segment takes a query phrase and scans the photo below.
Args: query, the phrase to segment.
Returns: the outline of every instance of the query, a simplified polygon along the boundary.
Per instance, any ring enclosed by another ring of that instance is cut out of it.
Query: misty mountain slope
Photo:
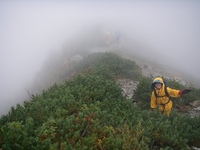
[[[109,62],[112,61],[111,57],[115,59],[117,65],[122,64],[118,69],[118,72],[122,71],[126,69],[130,69],[130,77],[121,77],[117,76],[117,69],[115,70],[116,76],[116,83],[121,87],[124,96],[129,99],[132,97],[137,86],[139,79],[131,80],[135,76],[132,75],[133,71],[128,64],[124,64],[122,62],[122,58],[127,59],[135,64],[133,67],[138,66],[135,71],[139,73],[141,77],[144,76],[152,79],[154,77],[158,76],[162,76],[170,80],[174,80],[187,87],[192,86],[189,80],[185,78],[183,74],[178,74],[177,71],[167,66],[153,62],[153,53],[147,55],[145,47],[138,43],[123,35],[119,41],[116,41],[114,36],[109,36],[109,45],[106,37],[106,33],[100,28],[98,27],[89,32],[85,32],[78,38],[73,39],[66,43],[63,47],[63,49],[57,52],[52,52],[47,60],[44,64],[43,69],[38,74],[35,81],[33,86],[29,88],[31,94],[38,94],[53,85],[54,83],[61,84],[66,80],[72,78],[75,74],[79,73],[83,70],[88,69],[92,69],[101,65],[110,65]],[[145,86],[149,88],[149,85]],[[198,99],[192,99],[193,101]]]
[[[140,67],[133,61],[122,58],[113,53],[94,53],[85,57],[76,64],[74,64],[74,72],[79,71],[70,78],[61,84],[55,84],[41,93],[32,97],[31,101],[25,101],[23,105],[18,105],[12,108],[8,114],[0,118],[0,148],[5,149],[82,149],[133,149],[159,149],[163,148],[180,149],[188,149],[193,146],[200,147],[200,127],[199,129],[200,118],[191,118],[188,116],[180,116],[174,112],[169,119],[156,111],[142,110],[134,105],[122,95],[122,90],[116,83],[116,79],[121,78],[131,79],[136,82],[142,77]],[[143,90],[148,89],[143,87]]]
[[[148,77],[152,78],[158,76],[163,76],[166,78],[170,79],[174,79],[178,82],[184,85],[191,86],[190,80],[183,77],[178,74],[177,75],[175,71],[170,72],[169,69],[163,68],[157,64],[148,61],[142,58],[141,58],[140,54],[137,53],[137,50],[132,50],[130,53],[130,49],[128,49],[122,44],[113,44],[113,45],[90,48],[86,48],[86,50],[81,49],[76,51],[72,53],[65,50],[61,51],[60,53],[58,52],[52,53],[50,57],[47,60],[42,70],[37,74],[35,82],[34,80],[34,85],[30,88],[32,92],[33,93],[37,93],[42,91],[42,90],[47,88],[55,83],[61,83],[67,79],[68,79],[78,72],[82,69],[81,67],[77,68],[78,67],[74,68],[77,64],[85,63],[88,56],[88,55],[92,55],[93,53],[97,53],[101,52],[102,53],[111,52],[118,55],[122,57],[136,62],[136,64],[140,67],[142,75]]]
[[[109,45],[108,42],[107,33],[103,31],[101,27],[97,27],[92,29],[88,33],[87,31],[78,38],[72,39],[66,43],[63,47],[63,49],[58,52],[53,52],[47,60],[43,68],[40,73],[36,76],[36,79],[33,86],[29,88],[31,93],[35,94],[39,93],[43,90],[51,86],[55,83],[63,83],[66,79],[70,79],[75,74],[81,71],[85,67],[90,67],[88,66],[74,67],[78,64],[84,64],[91,55],[101,52],[102,53],[111,52],[120,56],[121,57],[134,61],[140,67],[142,75],[146,77],[152,78],[158,76],[162,76],[168,79],[171,79],[176,81],[183,85],[188,87],[194,85],[190,82],[192,78],[186,78],[183,74],[176,70],[168,66],[154,62],[153,63],[154,57],[154,53],[148,53],[148,48],[137,42],[132,40],[132,39],[125,35],[122,36],[119,41],[115,41],[114,32],[110,32],[111,36],[109,38]],[[133,91],[136,88],[137,82],[134,81],[126,82],[126,79],[120,79],[116,82],[118,82],[128,99],[133,96]],[[133,83],[133,86],[127,85]],[[93,64],[92,60],[90,63]],[[93,59],[96,60],[96,58]]]
[[[128,52],[126,53],[122,52],[122,47],[119,45],[111,45],[108,47],[99,47],[98,50],[102,52],[96,52],[97,48],[92,49],[87,53],[84,54],[84,56],[72,54],[74,55],[72,58],[67,55],[58,55],[56,59],[54,57],[49,61],[53,63],[55,62],[57,63],[54,67],[51,64],[50,67],[46,66],[46,68],[51,68],[50,72],[47,73],[46,80],[39,81],[40,87],[36,89],[40,92],[45,89],[51,86],[55,83],[59,84],[64,82],[66,80],[71,78],[75,75],[82,72],[88,70],[89,72],[95,69],[95,68],[102,67],[104,71],[110,74],[109,77],[114,76],[116,83],[121,87],[123,96],[124,96],[128,99],[134,100],[130,98],[132,98],[139,82],[139,79],[143,76],[149,78],[149,82],[143,88],[148,89],[150,80],[154,77],[158,76],[162,76],[169,80],[178,82],[181,86],[176,86],[172,88],[183,89],[192,86],[190,83],[177,76],[176,76],[165,71],[159,66],[154,64],[149,64],[151,63],[146,64],[138,55],[134,56],[128,55],[136,61],[130,59],[126,59]],[[195,97],[187,98],[189,100],[176,100],[181,101],[174,106],[180,107],[186,107],[182,105],[189,105],[189,102],[195,101],[200,99],[198,96],[193,96]],[[199,113],[195,111],[192,116],[199,116]],[[125,76],[121,73],[126,72]],[[150,88],[147,92],[151,93]],[[143,99],[149,99],[150,95],[149,97]],[[110,52],[104,52],[108,50]],[[197,95],[194,92],[193,95]],[[184,110],[188,112],[188,109]],[[133,101],[138,101],[137,99]],[[65,60],[69,60],[68,62]]]
[[[66,41],[61,50],[49,53],[49,55],[44,63],[42,70],[36,75],[32,85],[27,88],[29,92],[34,94],[41,93],[42,90],[47,88],[51,86],[55,83],[61,83],[73,76],[77,70],[74,70],[73,66],[80,61],[85,57],[92,53],[105,52],[112,52],[124,58],[129,59],[136,62],[140,67],[142,71],[142,75],[149,77],[163,76],[169,79],[174,79],[180,83],[189,86],[194,84],[192,83],[197,83],[194,78],[190,76],[188,77],[178,70],[166,65],[164,65],[162,61],[155,62],[155,53],[157,57],[161,57],[157,60],[164,58],[162,56],[162,52],[153,50],[153,49],[149,50],[148,45],[129,36],[124,32],[121,31],[121,35],[116,37],[116,33],[120,31],[112,28],[108,28],[98,25],[96,26],[91,26],[83,31],[79,33],[70,39]]]
[[[122,57],[135,61],[140,68],[144,76],[152,78],[158,76],[163,76],[169,79],[173,79],[181,84],[188,86],[191,86],[190,80],[185,78],[182,74],[178,74],[178,71],[174,70],[171,68],[162,66],[145,58],[142,54],[141,50],[138,49],[139,45],[135,44],[133,46],[129,42],[130,39],[126,38],[124,39],[122,38],[119,43],[113,42],[109,45],[104,45],[106,44],[103,38],[103,33],[97,30],[94,35],[94,33],[90,31],[88,37],[83,41],[82,37],[80,40],[75,40],[69,45],[65,47],[62,51],[53,53],[51,55],[45,64],[46,64],[36,78],[35,84],[40,83],[40,91],[52,85],[56,82],[56,83],[60,83],[74,75],[74,72],[78,72],[78,69],[75,71],[73,67],[76,63],[83,63],[81,62],[86,57],[91,54],[100,52],[104,53],[107,52],[111,52],[117,54]],[[100,36],[102,39],[96,38]],[[91,42],[91,38],[93,41]],[[99,44],[99,40],[101,41]],[[91,45],[89,44],[94,43]]]
[[[97,53],[91,53],[87,55],[83,56],[77,55],[69,59],[65,59],[67,58],[61,59],[59,57],[59,62],[57,61],[52,61],[54,62],[46,67],[51,69],[47,71],[47,76],[51,77],[51,75],[54,74],[58,74],[58,78],[63,81],[67,79],[71,76],[78,73],[88,69],[93,69],[100,66],[108,66],[114,70],[112,70],[115,74],[115,76],[120,76],[123,71],[125,70],[129,70],[129,78],[134,78],[139,79],[135,77],[140,75],[140,69],[135,62],[130,60],[121,58],[120,56],[115,53],[106,52],[104,53],[101,52]],[[135,74],[131,74],[134,70],[135,70]],[[44,70],[46,74],[45,66],[44,69]],[[52,74],[49,74],[50,71]],[[56,78],[56,75],[53,76]]]

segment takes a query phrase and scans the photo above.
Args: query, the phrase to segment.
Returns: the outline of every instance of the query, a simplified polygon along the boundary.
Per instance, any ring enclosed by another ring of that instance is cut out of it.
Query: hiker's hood
[[[153,85],[155,90],[160,92],[164,94],[164,89],[165,85],[163,79],[160,77],[156,77],[153,81]],[[155,85],[154,87],[155,83],[161,83],[162,85],[160,89],[155,88]]]
[[[164,83],[161,77],[157,77],[153,80],[153,84],[158,83],[164,84]]]

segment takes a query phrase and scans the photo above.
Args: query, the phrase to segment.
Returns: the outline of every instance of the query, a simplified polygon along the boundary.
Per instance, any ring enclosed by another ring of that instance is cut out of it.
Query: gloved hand
[[[179,93],[182,97],[183,94],[186,94],[192,91],[189,89],[183,89],[185,90],[180,90]]]

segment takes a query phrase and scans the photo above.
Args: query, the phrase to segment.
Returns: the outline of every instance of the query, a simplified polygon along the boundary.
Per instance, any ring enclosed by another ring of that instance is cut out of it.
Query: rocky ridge
[[[158,76],[162,76],[168,79],[172,79],[185,86],[193,86],[192,84],[179,73],[173,71],[169,72],[165,71],[169,69],[163,68],[157,65],[153,65],[153,63],[149,63],[139,59],[133,58],[127,54],[129,54],[128,50],[126,55],[125,52],[121,52],[120,49],[124,49],[124,47],[120,45],[116,45],[114,44],[107,47],[102,48],[102,47],[90,49],[90,53],[101,52],[114,52],[118,53],[124,57],[132,60],[135,61],[140,68],[143,76],[153,78]],[[116,80],[116,83],[120,86],[122,90],[122,94],[128,99],[132,101],[134,101],[132,98],[133,95],[138,83],[138,81],[134,81],[129,79],[121,78]],[[200,116],[200,105],[194,105],[196,106],[192,106],[185,108],[180,108],[180,110],[185,109],[182,111],[188,111],[189,115],[191,115],[191,117],[198,116]],[[135,101],[134,103],[136,105],[137,105]]]

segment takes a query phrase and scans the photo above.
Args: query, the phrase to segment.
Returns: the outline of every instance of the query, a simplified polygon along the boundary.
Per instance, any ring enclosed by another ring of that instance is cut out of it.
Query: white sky
[[[145,44],[150,46],[154,51],[143,52],[145,56],[149,53],[155,53],[155,61],[167,64],[191,74],[200,79],[200,1],[196,0],[170,1],[155,0],[149,1],[142,0],[134,1],[116,1],[112,0],[108,1],[81,1],[83,2],[75,1],[40,1],[12,1],[0,0],[0,67],[1,71],[0,80],[0,113],[7,111],[9,107],[17,103],[14,98],[19,92],[26,92],[25,89],[28,83],[34,79],[35,75],[42,67],[42,65],[49,51],[60,49],[66,39],[73,37],[86,26],[99,23],[104,25],[115,26],[125,33],[139,40]]]

